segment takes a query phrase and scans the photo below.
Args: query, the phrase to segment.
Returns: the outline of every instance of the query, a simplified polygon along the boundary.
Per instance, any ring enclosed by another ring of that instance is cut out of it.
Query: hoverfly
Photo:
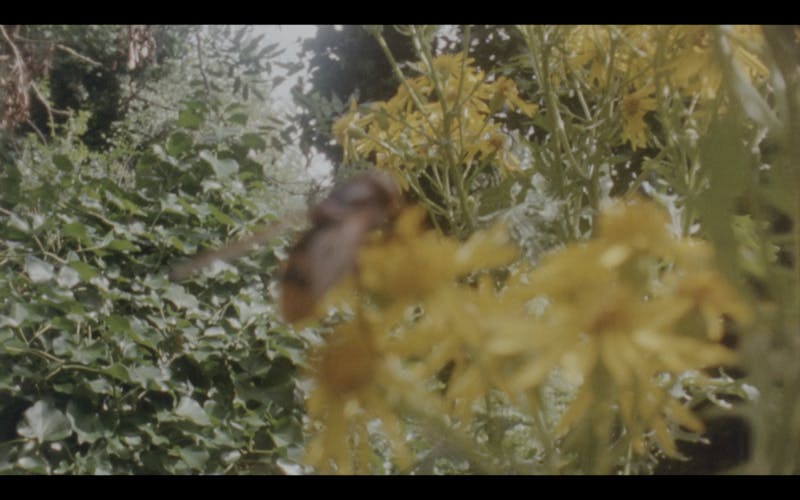
[[[346,275],[355,271],[358,251],[366,234],[372,230],[387,226],[399,213],[401,206],[400,190],[386,173],[366,172],[334,188],[327,198],[310,208],[307,214],[310,226],[299,238],[290,251],[287,259],[282,265],[280,275],[280,307],[285,320],[295,322],[310,315],[325,292]],[[195,271],[208,265],[217,260],[229,262],[245,255],[267,241],[284,228],[286,224],[274,224],[218,250],[209,251],[174,267],[170,273],[170,279],[174,281],[185,279]]]

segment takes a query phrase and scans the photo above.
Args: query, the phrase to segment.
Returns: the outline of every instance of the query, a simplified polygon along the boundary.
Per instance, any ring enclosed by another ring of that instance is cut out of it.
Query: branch
[[[73,49],[67,46],[57,43],[53,46],[69,54],[78,59],[88,63],[96,67],[102,67],[103,64],[92,59],[77,52]]]
[[[48,142],[45,136],[32,120],[28,119],[27,118],[26,122],[35,132],[39,137],[42,141],[44,145],[48,145]]]

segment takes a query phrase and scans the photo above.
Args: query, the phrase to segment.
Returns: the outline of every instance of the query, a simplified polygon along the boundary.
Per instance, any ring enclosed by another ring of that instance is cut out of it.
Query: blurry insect
[[[389,176],[382,173],[368,172],[334,188],[327,198],[314,206],[307,212],[311,227],[303,233],[290,251],[287,259],[282,266],[280,277],[280,307],[285,320],[295,322],[310,315],[325,292],[346,275],[355,271],[358,251],[366,234],[372,230],[386,226],[398,214],[401,207],[400,192]],[[195,271],[208,265],[217,260],[228,262],[247,254],[270,239],[287,225],[283,223],[269,226],[250,236],[218,250],[206,252],[189,261],[174,267],[169,278],[174,281],[185,279]]]

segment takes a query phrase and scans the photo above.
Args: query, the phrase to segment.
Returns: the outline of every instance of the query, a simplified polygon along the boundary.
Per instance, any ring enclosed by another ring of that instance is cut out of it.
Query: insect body
[[[311,226],[299,239],[289,252],[289,256],[282,268],[280,279],[281,288],[280,305],[283,316],[287,321],[294,322],[310,315],[325,292],[346,275],[355,270],[358,252],[365,236],[369,231],[385,226],[396,216],[400,208],[400,192],[387,174],[369,172],[360,175],[334,189],[327,198],[310,209],[308,215]],[[170,274],[170,279],[179,280],[188,277],[192,272],[217,260],[230,261],[242,256],[269,240],[283,225],[269,227],[251,236],[221,249],[205,253],[186,263],[175,267]]]

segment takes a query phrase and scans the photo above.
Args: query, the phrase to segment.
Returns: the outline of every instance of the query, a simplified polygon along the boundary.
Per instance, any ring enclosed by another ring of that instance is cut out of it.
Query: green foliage
[[[118,135],[108,153],[92,152],[82,140],[90,114],[72,117],[48,145],[33,134],[14,142],[13,163],[5,164],[0,175],[0,258],[4,261],[0,278],[0,472],[119,474],[142,473],[274,473],[300,457],[302,401],[296,374],[305,344],[278,319],[270,289],[283,240],[234,266],[217,263],[186,283],[173,283],[166,279],[170,266],[207,248],[217,247],[257,224],[272,222],[291,201],[274,182],[294,176],[274,166],[281,153],[273,147],[281,138],[263,108],[247,107],[231,89],[209,90],[203,85],[196,94],[184,88],[165,97],[174,98],[175,112],[161,115],[159,136]],[[136,109],[120,131],[148,114]],[[250,56],[266,53],[255,40]],[[209,49],[204,56],[214,63],[216,53]]]

